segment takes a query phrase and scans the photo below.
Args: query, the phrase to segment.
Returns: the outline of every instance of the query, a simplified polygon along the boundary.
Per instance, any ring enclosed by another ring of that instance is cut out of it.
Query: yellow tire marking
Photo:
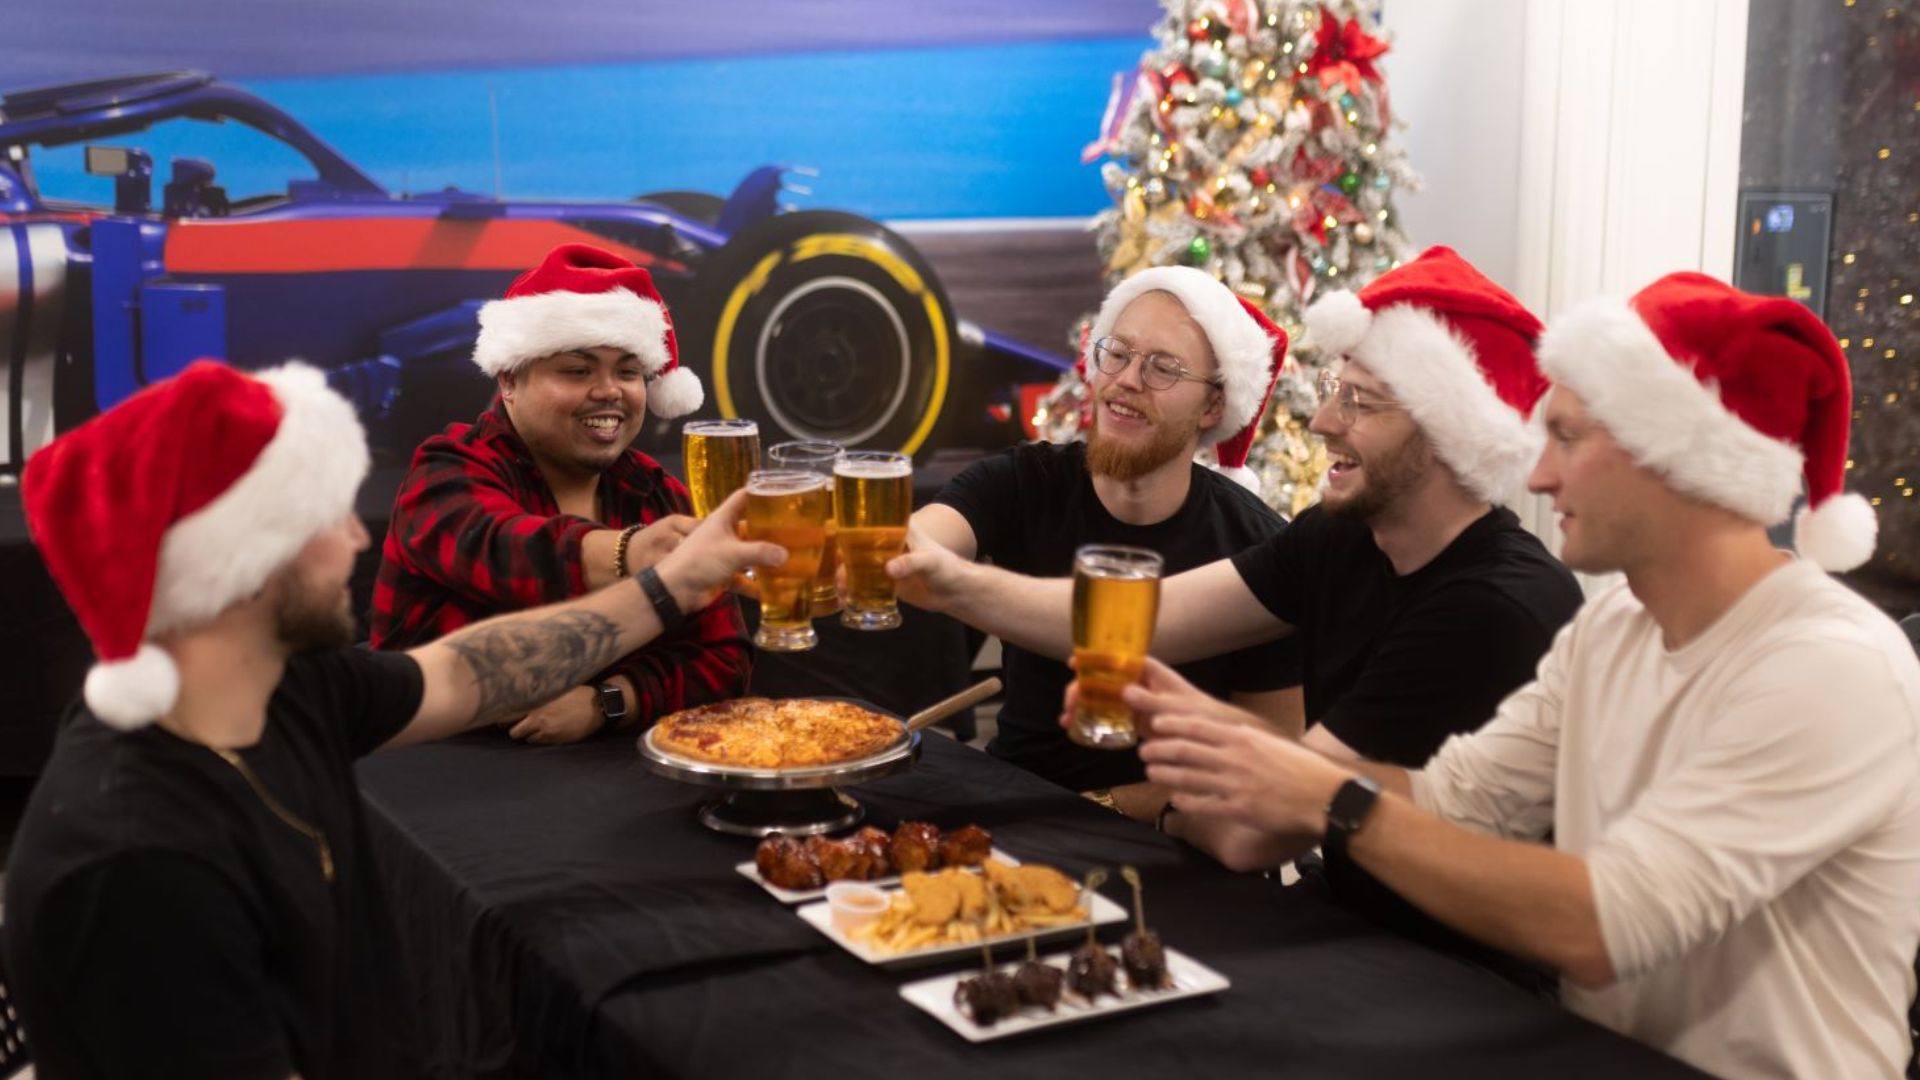
[[[730,392],[727,371],[730,337],[744,304],[764,287],[767,279],[782,260],[782,252],[775,251],[764,258],[738,283],[729,296],[722,313],[717,330],[714,346],[712,380],[715,386],[717,403],[721,416],[728,419],[738,418],[738,413]]]

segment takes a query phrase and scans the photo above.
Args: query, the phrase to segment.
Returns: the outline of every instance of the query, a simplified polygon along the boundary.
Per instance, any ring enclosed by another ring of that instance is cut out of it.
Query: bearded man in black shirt
[[[1144,547],[1162,554],[1167,574],[1203,565],[1278,535],[1285,523],[1247,487],[1258,483],[1243,462],[1288,344],[1285,333],[1209,275],[1188,267],[1162,267],[1136,273],[1110,292],[1091,328],[1083,369],[1094,401],[1093,424],[1086,443],[1023,445],[969,467],[913,518],[915,529],[966,559],[983,559],[1016,573],[1050,577],[1071,573],[1076,548],[1087,543]],[[1164,792],[1146,782],[1139,758],[1071,744],[1056,723],[1062,694],[1073,674],[1060,660],[1007,643],[1002,654],[1008,693],[989,752],[1140,819],[1152,821],[1167,800]],[[1193,683],[1248,710],[1284,734],[1300,735],[1302,714],[1296,646],[1277,640],[1185,663],[1180,670]],[[1199,448],[1212,446],[1219,472],[1193,462]]]
[[[527,713],[709,603],[742,567],[781,562],[781,549],[734,538],[743,496],[729,502],[651,570],[574,601],[491,619],[404,654],[348,648],[354,630],[346,582],[368,537],[352,508],[369,457],[355,413],[312,369],[294,365],[253,376],[201,361],[57,439],[28,461],[22,491],[33,538],[99,656],[24,814],[7,867],[5,949],[10,980],[42,1077],[388,1078],[426,1075],[411,1046],[411,995],[368,846],[352,760],[382,747],[432,740]]]
[[[1449,249],[1433,248],[1354,293],[1334,293],[1307,311],[1308,339],[1325,354],[1345,358],[1337,377],[1322,379],[1322,403],[1312,422],[1335,462],[1321,503],[1260,545],[1165,580],[1152,653],[1173,664],[1295,634],[1302,649],[1307,745],[1339,759],[1363,757],[1417,768],[1452,734],[1477,729],[1509,692],[1531,679],[1535,664],[1582,599],[1574,579],[1500,502],[1521,492],[1540,440],[1526,418],[1547,387],[1532,351],[1542,327],[1521,303]],[[1070,652],[1070,581],[1040,581],[958,559],[924,531],[891,567],[908,602],[942,611],[1036,653],[1063,658]],[[1185,821],[1175,812],[1162,825],[1238,868],[1261,868],[1268,847],[1220,822]],[[1388,921],[1420,922],[1344,863],[1328,869],[1336,891]]]

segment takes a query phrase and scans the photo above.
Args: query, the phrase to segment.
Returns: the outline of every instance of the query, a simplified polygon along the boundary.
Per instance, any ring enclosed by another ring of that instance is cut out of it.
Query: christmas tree
[[[1102,176],[1116,204],[1095,221],[1109,288],[1137,269],[1172,264],[1200,266],[1261,307],[1298,342],[1301,312],[1326,289],[1356,288],[1412,253],[1391,205],[1395,189],[1417,187],[1419,180],[1389,137],[1394,125],[1385,81],[1376,64],[1389,47],[1378,35],[1379,0],[1335,0],[1314,4],[1275,0],[1161,0],[1167,11],[1137,71],[1118,76],[1100,139],[1087,148],[1086,161],[1107,157]],[[1312,501],[1325,467],[1325,453],[1305,428],[1316,403],[1312,387],[1321,361],[1296,346],[1248,464],[1261,475],[1265,495],[1284,511],[1297,512]],[[1056,426],[1065,410],[1054,401],[1051,410]]]

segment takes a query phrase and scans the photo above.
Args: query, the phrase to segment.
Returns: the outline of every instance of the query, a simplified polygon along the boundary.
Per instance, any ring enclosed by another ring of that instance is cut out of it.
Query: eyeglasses
[[[1118,375],[1126,371],[1138,357],[1143,360],[1142,380],[1149,388],[1160,391],[1171,389],[1184,379],[1199,382],[1218,388],[1221,384],[1219,377],[1206,377],[1195,375],[1179,359],[1160,353],[1141,354],[1130,349],[1115,337],[1105,337],[1096,342],[1094,348],[1094,362],[1099,371],[1109,375]]]
[[[1370,399],[1362,396],[1362,391],[1357,387],[1340,379],[1331,370],[1322,370],[1316,378],[1316,390],[1322,404],[1332,403],[1341,422],[1350,426],[1360,417],[1380,412],[1404,409],[1405,405],[1388,399]]]

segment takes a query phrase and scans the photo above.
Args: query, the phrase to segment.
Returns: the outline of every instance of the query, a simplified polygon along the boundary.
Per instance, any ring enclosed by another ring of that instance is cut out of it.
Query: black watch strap
[[[1327,826],[1325,841],[1328,846],[1343,847],[1354,833],[1362,827],[1377,803],[1379,788],[1375,782],[1363,776],[1347,779],[1338,789],[1326,808]]]
[[[597,703],[603,719],[602,730],[617,730],[624,725],[628,717],[628,711],[623,694],[617,685],[610,681],[596,684],[596,695]]]
[[[637,575],[637,580],[661,622],[664,631],[672,631],[685,621],[686,615],[654,568],[649,566]]]

